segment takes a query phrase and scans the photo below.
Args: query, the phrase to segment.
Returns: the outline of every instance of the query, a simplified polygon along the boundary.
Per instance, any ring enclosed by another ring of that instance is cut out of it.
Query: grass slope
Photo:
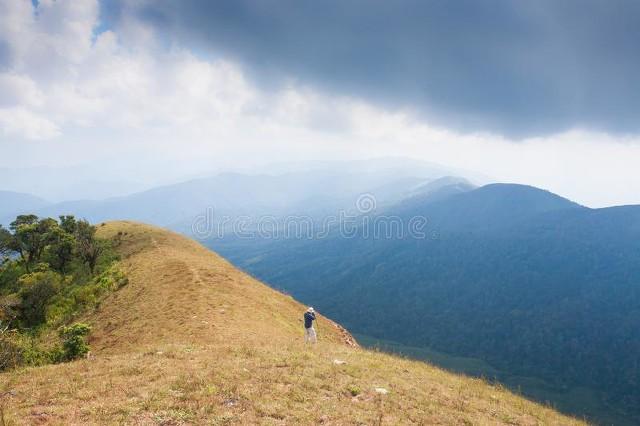
[[[0,375],[4,424],[284,424],[480,424],[566,425],[583,424],[482,381],[449,373],[429,365],[363,349],[349,343],[351,336],[334,322],[321,317],[318,326],[320,343],[312,348],[303,346],[301,317],[304,307],[291,298],[268,288],[195,242],[164,230],[130,222],[116,222],[100,227],[100,236],[113,238],[120,232],[122,265],[129,277],[129,284],[107,298],[97,310],[84,319],[95,327],[91,337],[92,357],[72,363],[24,369]],[[375,391],[376,386],[389,390],[385,396]]]

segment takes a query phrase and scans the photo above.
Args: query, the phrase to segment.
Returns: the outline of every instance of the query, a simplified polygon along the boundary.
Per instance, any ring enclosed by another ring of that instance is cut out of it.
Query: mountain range
[[[369,339],[488,363],[492,368],[477,373],[501,371],[510,378],[529,378],[521,390],[527,395],[551,401],[565,411],[609,424],[634,424],[640,421],[640,369],[637,365],[640,350],[640,205],[592,209],[536,187],[514,184],[491,184],[479,186],[434,165],[373,162],[357,162],[292,171],[285,174],[222,174],[104,200],[72,201],[53,204],[29,195],[0,191],[0,223],[8,224],[17,213],[33,212],[41,216],[72,214],[95,222],[124,218],[148,222],[192,235],[197,221],[211,208],[214,223],[227,217],[250,217],[250,229],[259,229],[261,219],[274,220],[277,227],[288,228],[292,221],[310,219],[313,226],[325,225],[325,218],[345,212],[350,219],[350,228],[334,223],[320,234],[277,237],[256,233],[241,238],[233,227],[226,228],[223,236],[196,235],[208,246],[258,278],[327,313],[359,336]],[[527,383],[545,383],[532,390]],[[517,379],[515,389],[524,381]]]
[[[495,384],[449,373],[431,365],[360,348],[346,329],[323,315],[317,314],[318,343],[312,347],[303,343],[302,315],[307,308],[297,301],[262,284],[197,243],[175,233],[139,223],[113,222],[98,226],[98,237],[112,242],[122,260],[118,263],[127,283],[106,296],[97,307],[74,318],[92,325],[90,357],[62,364],[28,367],[0,373],[2,388],[2,420],[7,424],[159,424],[168,425],[201,424],[490,424],[494,425],[527,424],[582,425],[587,424],[514,394]]]
[[[294,165],[281,165],[253,173],[223,173],[210,177],[194,179],[184,182],[156,187],[143,191],[121,196],[102,199],[75,199],[59,202],[26,205],[39,216],[58,216],[64,214],[74,214],[94,222],[117,219],[125,217],[189,233],[195,220],[199,217],[213,212],[215,222],[230,217],[249,216],[253,218],[264,216],[308,215],[314,217],[322,217],[343,210],[355,210],[354,202],[359,194],[372,193],[380,205],[395,203],[408,195],[415,187],[450,174],[453,170],[435,164],[401,159],[349,161],[307,164],[305,170],[300,170]],[[0,193],[0,223],[8,224],[17,213],[23,212],[21,204]]]
[[[0,224],[19,214],[30,213],[34,211],[38,211],[51,203],[41,198],[30,194],[8,191],[4,191],[0,190]]]
[[[568,391],[579,388],[592,389],[598,410],[581,402],[562,407],[572,412],[586,414],[608,425],[610,416],[623,416],[630,425],[640,419],[640,370],[637,363],[640,356],[640,205],[595,209],[587,208],[552,193],[529,186],[510,184],[491,184],[476,188],[458,183],[440,185],[437,181],[434,187],[362,217],[356,231],[347,235],[337,227],[324,238],[245,239],[230,237],[209,240],[207,244],[253,275],[301,300],[316,305],[357,334],[484,361],[513,376],[540,378],[553,388]],[[373,227],[393,220],[404,225],[418,217],[426,219],[426,229],[420,235],[376,233]]]

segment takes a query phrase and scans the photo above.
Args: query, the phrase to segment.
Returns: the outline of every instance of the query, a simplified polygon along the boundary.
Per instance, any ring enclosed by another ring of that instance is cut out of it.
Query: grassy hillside
[[[460,357],[481,359],[497,369],[514,376],[538,378],[558,389],[593,388],[596,404],[572,404],[571,413],[588,416],[607,425],[611,416],[624,416],[629,424],[640,424],[640,370],[638,366],[640,331],[640,285],[640,205],[597,209],[584,208],[549,192],[522,185],[493,184],[433,202],[419,198],[406,201],[367,221],[356,219],[360,232],[347,238],[340,228],[326,238],[278,238],[210,240],[209,245],[235,263],[276,288],[283,289],[301,301],[310,302],[353,332],[414,347],[427,348]],[[383,224],[396,215],[407,229],[412,217],[427,217],[426,237],[387,238],[382,231],[376,238],[375,220]],[[543,398],[561,406],[557,392],[548,392]]]
[[[357,348],[349,334],[330,320],[320,317],[318,327],[320,343],[311,349],[302,343],[302,305],[240,272],[223,259],[194,242],[167,231],[135,223],[117,222],[100,227],[100,236],[121,240],[117,247],[122,256],[122,266],[129,278],[129,284],[111,295],[84,320],[93,325],[91,357],[82,361],[14,371],[0,375],[4,424],[302,424],[531,424],[583,424],[479,380],[451,374],[426,364]],[[376,388],[388,389],[388,394],[377,393]]]

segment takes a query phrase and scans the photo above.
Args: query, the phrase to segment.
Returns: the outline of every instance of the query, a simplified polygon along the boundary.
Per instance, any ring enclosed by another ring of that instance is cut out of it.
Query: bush
[[[109,293],[117,290],[129,283],[127,277],[117,265],[112,265],[89,283],[70,286],[64,291],[52,298],[51,302],[47,310],[47,324],[54,327],[72,319],[74,315],[86,310],[96,308],[104,297]]]
[[[42,324],[46,318],[46,310],[49,300],[60,290],[62,279],[60,275],[52,271],[39,271],[22,276],[19,281],[21,286],[19,294],[21,299],[21,303],[19,307],[20,315],[19,317],[25,327],[32,327]]]
[[[354,384],[351,384],[347,386],[347,388],[348,392],[354,397],[359,395],[361,392],[361,391],[360,387]]]
[[[64,339],[63,341],[62,356],[61,357],[63,361],[69,361],[83,357],[88,353],[90,349],[88,344],[85,341],[85,337],[90,333],[91,329],[89,325],[82,323],[77,323],[67,327],[63,327],[60,331],[60,336]]]
[[[0,294],[10,294],[19,291],[19,285],[18,281],[21,276],[25,274],[24,268],[17,262],[13,262],[9,261],[2,265],[0,265]]]
[[[13,368],[21,363],[22,359],[20,347],[16,343],[14,338],[16,333],[3,326],[0,330],[0,371],[2,371]]]
[[[96,277],[94,281],[97,286],[106,292],[107,291],[114,291],[119,289],[128,284],[128,279],[123,271],[116,265],[112,265],[101,274],[97,277]]]
[[[39,347],[37,339],[32,336],[21,334],[15,330],[10,330],[5,326],[0,331],[0,371],[8,370],[16,367],[22,365],[38,366],[47,364],[53,361],[52,353]]]
[[[51,363],[53,360],[51,352],[41,347],[40,347],[37,337],[26,335],[21,335],[18,340],[18,344],[20,352],[20,365],[39,366]]]

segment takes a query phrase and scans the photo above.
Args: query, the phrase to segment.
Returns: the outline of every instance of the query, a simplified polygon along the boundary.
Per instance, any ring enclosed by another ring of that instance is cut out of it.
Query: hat
[[[314,308],[313,307],[309,307],[308,310],[308,312],[314,312]]]

